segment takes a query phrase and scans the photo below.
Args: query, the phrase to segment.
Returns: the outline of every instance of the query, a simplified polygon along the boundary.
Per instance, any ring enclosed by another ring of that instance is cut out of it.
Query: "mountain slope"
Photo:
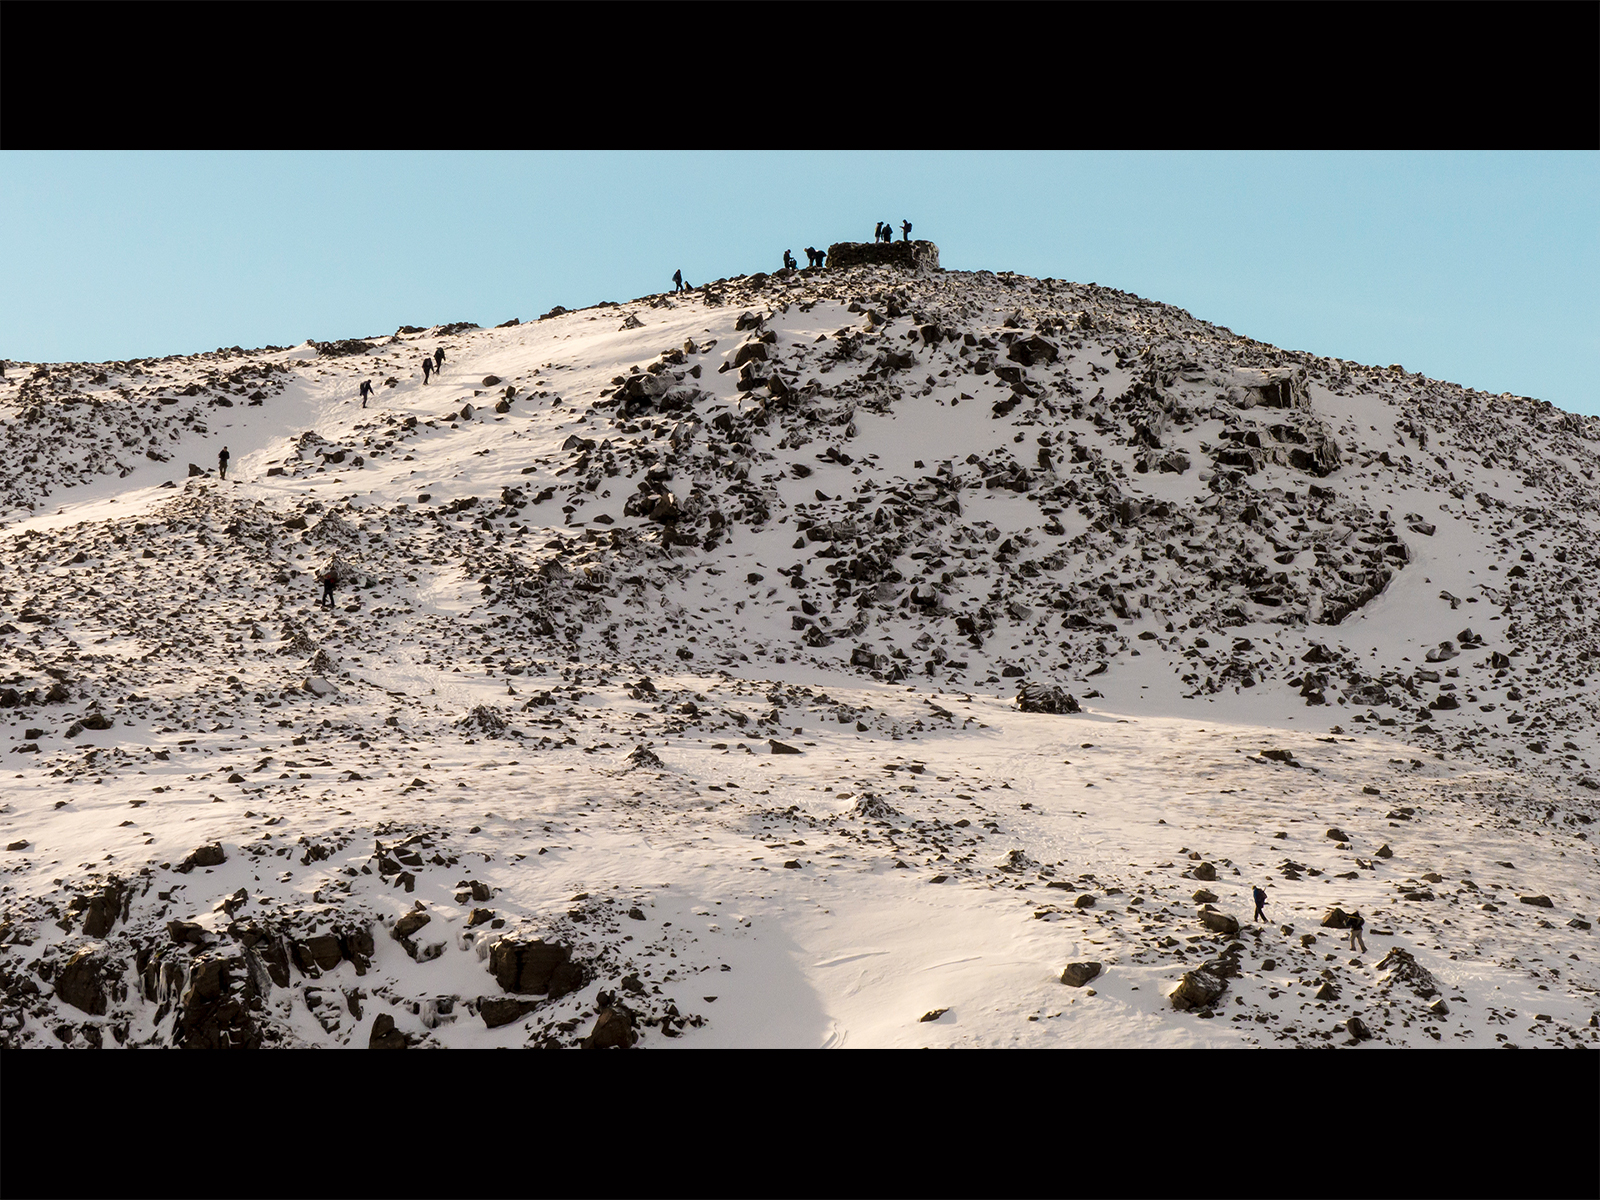
[[[1522,958],[1580,956],[1500,1013],[1546,1004],[1526,1038],[1579,1040],[1593,1003],[1581,947],[1593,916],[1592,590],[1598,424],[1537,402],[1273,348],[1112,289],[1015,276],[864,268],[758,276],[486,330],[468,326],[136,363],[40,367],[6,385],[4,684],[18,771],[6,804],[6,975],[8,1040],[368,1044],[374,1005],[409,1039],[455,1045],[577,1040],[608,1004],[690,1044],[1183,1044],[1323,1037],[1358,1010],[1381,1041],[1496,1040],[1488,993],[1527,977]],[[1334,903],[1367,911],[1385,969],[1301,945]],[[1165,998],[1199,952],[1228,983],[1228,1022],[1201,1026]],[[1248,910],[1249,885],[1272,880],[1274,924],[1236,941],[1208,927],[1196,904]],[[1409,995],[1412,957],[1472,1011],[1387,1013]],[[1013,699],[1021,683],[1073,693],[1078,715],[1020,713]],[[1053,978],[1071,958],[1103,962],[1093,1001]],[[333,610],[316,608],[313,575],[332,564],[340,579]],[[1298,995],[1318,971],[1351,1000]],[[192,848],[215,842],[223,859],[179,871]],[[1495,889],[1551,899],[1544,906],[1483,900]],[[444,370],[426,382],[417,363],[438,348]],[[534,936],[570,956],[551,967]]]

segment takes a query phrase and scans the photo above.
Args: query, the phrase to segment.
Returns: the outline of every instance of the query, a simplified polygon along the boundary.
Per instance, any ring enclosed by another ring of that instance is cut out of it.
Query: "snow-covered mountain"
[[[568,1045],[870,1045],[1589,1044],[1600,976],[1589,962],[1597,885],[1589,833],[1600,777],[1592,680],[1600,421],[1407,373],[1276,349],[1156,303],[1095,285],[928,268],[867,265],[758,275],[486,329],[466,323],[376,337],[120,363],[11,365],[0,389],[0,701],[11,764],[0,807],[0,1035],[6,1045]],[[1349,951],[1336,910],[1365,915],[1366,953]],[[1251,923],[1254,885],[1267,889],[1266,922]],[[315,578],[330,567],[338,580],[328,609]]]

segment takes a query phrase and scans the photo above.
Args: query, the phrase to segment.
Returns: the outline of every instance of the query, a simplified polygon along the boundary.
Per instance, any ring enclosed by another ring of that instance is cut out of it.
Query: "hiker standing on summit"
[[[909,234],[913,226],[909,221],[903,219],[901,226],[903,234],[903,240],[909,243]]]

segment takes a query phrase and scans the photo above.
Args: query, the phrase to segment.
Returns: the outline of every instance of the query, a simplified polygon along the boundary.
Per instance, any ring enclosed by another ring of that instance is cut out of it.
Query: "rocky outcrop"
[[[1019,685],[1017,700],[1018,707],[1024,712],[1063,714],[1079,713],[1081,709],[1076,698],[1059,686],[1029,681]]]
[[[830,268],[870,265],[899,267],[911,271],[937,270],[939,266],[939,252],[936,244],[925,241],[900,242],[886,243],[859,243],[849,242],[832,244],[827,251],[826,265]]]
[[[556,943],[546,943],[541,939],[524,942],[514,937],[502,937],[490,947],[490,971],[505,990],[512,993],[546,995],[553,1000],[577,990],[583,986],[584,974],[581,965],[571,960],[571,947]]]

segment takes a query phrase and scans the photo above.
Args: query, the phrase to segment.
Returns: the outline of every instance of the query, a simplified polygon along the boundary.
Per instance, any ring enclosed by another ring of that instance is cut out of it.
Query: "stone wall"
[[[863,265],[883,265],[899,267],[908,271],[939,269],[939,252],[936,244],[926,241],[898,241],[889,243],[835,243],[829,247],[826,262],[829,268]]]

